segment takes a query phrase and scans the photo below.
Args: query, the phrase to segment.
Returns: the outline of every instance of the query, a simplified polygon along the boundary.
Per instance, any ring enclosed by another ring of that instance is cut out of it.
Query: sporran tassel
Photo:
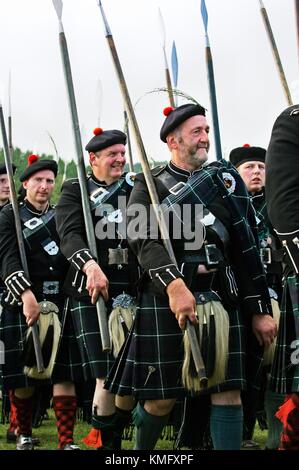
[[[136,306],[132,297],[127,294],[121,294],[115,298],[112,306],[112,310],[109,316],[108,326],[109,328],[109,333],[112,344],[113,354],[116,358],[124,342],[126,337],[132,326],[136,311]]]
[[[198,329],[200,341],[199,343],[206,367],[206,371],[208,378],[208,387],[222,383],[225,379],[228,356],[229,320],[228,314],[219,301],[212,300],[205,303],[197,305],[197,310],[198,326],[195,328]],[[197,392],[202,389],[200,383],[198,375],[194,373],[194,363],[192,367],[192,358],[190,345],[186,331],[184,337],[184,346],[185,354],[182,372],[182,378],[184,387],[192,391]]]
[[[58,307],[51,302],[40,302],[41,308],[41,312],[38,321],[39,331],[39,335],[45,369],[42,373],[39,373],[37,369],[36,362],[29,367],[28,366],[28,362],[25,363],[24,372],[28,377],[40,380],[48,379],[51,377],[54,365],[59,343],[61,331],[61,325],[57,314],[58,312]],[[43,314],[43,307],[47,310]],[[31,338],[29,333],[27,341]],[[53,311],[50,311],[52,307]]]

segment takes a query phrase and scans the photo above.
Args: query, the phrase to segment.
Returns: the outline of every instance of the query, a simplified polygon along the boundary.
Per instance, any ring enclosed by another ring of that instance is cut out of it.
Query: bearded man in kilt
[[[28,160],[29,164],[20,177],[26,195],[24,201],[19,202],[19,210],[30,279],[26,277],[21,264],[19,253],[12,205],[8,204],[0,213],[0,249],[1,275],[5,282],[6,291],[2,298],[3,312],[1,316],[0,337],[5,346],[5,363],[2,369],[5,389],[10,391],[10,395],[16,414],[17,434],[17,450],[33,450],[32,429],[32,420],[34,387],[45,383],[45,380],[38,380],[39,374],[31,375],[34,369],[34,358],[32,358],[32,334],[28,334],[28,328],[38,321],[41,332],[42,316],[52,320],[45,332],[42,350],[45,367],[51,368],[54,362],[53,349],[54,341],[58,342],[60,330],[57,335],[58,320],[56,313],[62,318],[64,303],[62,288],[68,265],[67,261],[60,251],[55,221],[55,209],[49,202],[53,191],[57,172],[57,163],[52,160],[40,160],[36,155],[31,155]],[[55,406],[55,401],[72,401],[73,397],[69,395],[71,384],[61,383],[54,387],[54,407],[57,419],[64,412]],[[67,432],[59,433],[59,442],[72,443],[73,425]],[[55,313],[46,312],[41,310],[50,307],[55,309]],[[69,413],[63,418],[69,420]],[[25,376],[24,366],[28,366]]]
[[[57,224],[61,242],[61,250],[71,263],[65,286],[69,299],[67,317],[69,335],[62,343],[54,371],[55,377],[66,376],[74,382],[97,380],[92,407],[92,423],[93,429],[85,441],[88,445],[103,449],[120,449],[123,428],[131,421],[132,398],[121,399],[115,404],[115,396],[103,389],[103,383],[115,359],[112,353],[103,353],[95,304],[99,295],[103,296],[107,311],[107,319],[112,317],[121,323],[120,328],[129,329],[130,325],[124,318],[127,310],[133,312],[134,286],[138,278],[138,268],[136,258],[127,245],[125,229],[126,205],[133,186],[133,173],[124,173],[126,135],[118,130],[103,130],[97,127],[94,131],[94,136],[86,146],[92,171],[86,180],[90,199],[90,204],[97,245],[97,253],[92,253],[88,248],[82,208],[82,202],[79,182],[77,178],[66,181],[63,185],[60,199],[57,208]]]
[[[237,147],[230,152],[229,160],[236,167],[242,178],[250,195],[252,204],[255,210],[261,257],[266,273],[266,277],[272,306],[273,316],[277,324],[279,323],[282,288],[282,265],[283,251],[279,240],[268,217],[265,195],[265,162],[266,152],[264,148],[252,146],[246,144],[242,147]],[[286,395],[272,392],[268,386],[268,377],[274,356],[275,342],[265,351],[262,384],[260,392],[254,389],[245,391],[242,396],[244,419],[244,428],[242,448],[259,448],[259,445],[252,440],[255,423],[257,418],[261,429],[268,429],[268,433],[266,445],[266,449],[278,449],[281,430],[281,424],[275,415],[278,408],[283,402]]]
[[[280,442],[280,450],[299,450],[299,328],[299,316],[298,312],[299,298],[299,165],[299,104],[286,109],[279,115],[274,124],[266,158],[266,173],[267,185],[266,198],[269,216],[275,230],[281,241],[284,251],[284,281],[279,329],[275,354],[270,380],[270,384],[273,390],[279,393],[285,393],[289,394],[284,404],[276,415],[281,419],[284,427]]]
[[[187,321],[196,324],[196,311],[201,312],[198,325],[200,341],[209,345],[202,348],[209,384],[208,392],[212,401],[210,425],[214,449],[240,449],[242,432],[242,411],[240,391],[246,387],[245,359],[251,367],[250,377],[253,382],[258,382],[262,362],[263,346],[272,343],[276,332],[276,327],[270,314],[269,300],[265,277],[257,248],[254,216],[248,195],[241,178],[230,163],[223,161],[206,164],[209,146],[208,127],[204,109],[200,105],[186,104],[175,109],[171,108],[164,110],[167,116],[161,130],[160,136],[173,155],[169,164],[152,170],[162,209],[166,215],[174,208],[169,218],[169,232],[178,266],[174,264],[160,238],[154,234],[149,215],[151,203],[143,174],[137,176],[128,207],[128,235],[130,244],[144,270],[140,291],[140,301],[133,328],[106,384],[112,392],[122,395],[134,395],[139,401],[134,413],[134,421],[137,428],[135,449],[153,449],[177,398],[186,396],[187,391],[182,384],[182,367],[184,358],[183,333]],[[189,362],[191,380],[185,376],[187,386],[198,390],[192,369],[192,358]],[[142,206],[147,209],[148,217],[140,221],[136,215]],[[202,218],[196,211],[196,205],[203,205]],[[191,217],[184,217],[183,207],[190,209]],[[198,231],[204,234],[202,242],[197,244]],[[186,226],[178,237],[178,221],[180,227]],[[224,354],[218,354],[218,345],[223,347]],[[206,327],[213,338],[210,345]],[[193,416],[193,422],[199,421],[201,416]],[[246,341],[251,349],[246,350]],[[139,221],[140,231],[136,230]]]

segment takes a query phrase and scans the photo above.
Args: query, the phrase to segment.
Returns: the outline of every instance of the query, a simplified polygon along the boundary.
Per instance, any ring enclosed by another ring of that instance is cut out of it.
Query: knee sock
[[[73,434],[75,423],[76,414],[77,406],[77,400],[75,396],[60,395],[62,396],[53,396],[53,407],[55,412],[56,420],[56,424],[58,432],[58,446],[60,449],[65,447],[65,445],[69,443],[73,443]]]
[[[122,434],[125,427],[132,422],[132,412],[120,409],[121,408],[116,407],[116,411],[114,414],[107,416],[100,416],[93,413],[92,420],[92,429],[86,437],[82,439],[85,444],[91,447],[103,450],[120,450],[121,448]]]
[[[280,437],[280,443],[279,450],[299,450],[299,395],[297,392],[286,397],[286,399],[284,403],[276,414],[283,424],[283,430]]]
[[[156,416],[152,415],[146,411],[139,402],[133,412],[133,421],[136,427],[136,431],[135,444],[134,450],[151,450],[155,448],[156,443],[159,438],[164,427],[168,423],[169,414],[162,416]]]
[[[211,408],[210,427],[214,448],[216,450],[240,450],[241,446],[243,423],[243,411],[241,405],[212,405]]]
[[[19,436],[21,434],[28,436],[32,436],[32,423],[33,405],[33,401],[32,397],[24,399],[16,397],[13,393],[12,403],[16,409],[16,422]]]
[[[93,428],[87,436],[83,440],[83,442],[91,447],[102,450],[112,450],[115,434],[116,413],[107,416],[101,415],[92,414],[92,423]]]
[[[265,394],[265,409],[267,418],[268,428],[268,434],[266,443],[265,447],[268,449],[278,449],[280,440],[280,435],[282,431],[283,427],[281,422],[275,415],[278,410],[278,408],[282,405],[284,401],[285,395],[277,393],[267,390]]]
[[[115,430],[115,434],[113,442],[113,449],[117,450],[121,450],[121,447],[122,437],[124,429],[132,423],[132,411],[130,410],[124,410],[117,407],[116,408],[116,415]]]
[[[15,433],[15,432],[17,429],[17,414],[16,416],[17,411],[13,401],[14,395],[14,390],[9,390],[10,411],[9,418],[9,427],[7,432],[10,433]]]

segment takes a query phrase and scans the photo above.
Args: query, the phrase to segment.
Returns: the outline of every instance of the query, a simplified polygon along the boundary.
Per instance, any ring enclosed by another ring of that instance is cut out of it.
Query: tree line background
[[[58,156],[58,160],[51,155],[41,154],[40,157],[42,159],[53,159],[57,161],[58,165],[58,175],[57,175],[55,188],[52,197],[51,202],[56,204],[59,198],[60,191],[62,183],[66,179],[77,177],[77,170],[75,161],[73,160],[66,162]],[[17,167],[14,178],[15,183],[17,192],[21,184],[19,180],[20,176],[27,166],[27,162],[28,156],[33,152],[28,150],[24,152],[16,146],[13,151],[13,162]],[[152,167],[167,163],[164,161],[155,161],[151,159],[149,163],[151,167]],[[140,163],[139,162],[134,164],[134,171],[137,173],[142,172]],[[4,153],[3,149],[0,149],[0,164],[4,162]],[[86,166],[86,172],[88,173],[92,172],[90,166]],[[127,163],[124,171],[129,171],[129,167]]]

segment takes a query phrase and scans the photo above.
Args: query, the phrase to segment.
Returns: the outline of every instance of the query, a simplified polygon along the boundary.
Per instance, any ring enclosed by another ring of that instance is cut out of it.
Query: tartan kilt
[[[26,341],[26,336],[28,329],[22,307],[12,307],[4,304],[0,322],[0,340],[3,341],[5,350],[4,357],[5,362],[2,366],[2,370],[3,386],[5,390],[42,385],[51,382],[47,379],[43,380],[38,380],[29,378],[23,373],[24,363],[24,348]],[[59,317],[61,321],[64,301],[50,298],[46,300],[53,301],[59,308]]]
[[[290,275],[285,279],[283,289],[281,308],[281,313],[274,359],[270,376],[270,388],[277,393],[287,393],[298,392],[299,388],[299,369],[298,358],[298,342],[294,348],[290,348],[293,341],[299,341],[299,275]],[[294,356],[292,359],[292,353]]]
[[[134,395],[138,399],[166,399],[186,396],[188,392],[183,388],[181,380],[182,368],[184,355],[183,334],[174,315],[170,310],[167,298],[158,297],[148,291],[144,291],[141,297],[134,324],[126,341],[105,383],[105,387],[113,393],[121,395]],[[229,353],[226,380],[221,384],[207,389],[208,394],[237,389],[244,389],[246,385],[246,363],[252,362],[251,367],[251,377],[253,382],[258,380],[259,372],[262,368],[262,351],[254,354],[245,362],[245,353],[246,341],[243,321],[239,310],[235,308],[226,308],[229,316]]]
[[[115,359],[111,353],[106,353],[102,352],[101,340],[96,307],[89,302],[80,301],[70,297],[67,302],[62,330],[62,334],[52,376],[53,383],[58,383],[64,381],[79,382],[106,377]]]

